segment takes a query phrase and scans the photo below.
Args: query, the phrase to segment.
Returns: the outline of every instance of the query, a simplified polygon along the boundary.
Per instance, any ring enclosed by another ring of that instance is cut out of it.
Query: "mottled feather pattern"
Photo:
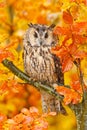
[[[37,24],[30,24],[30,26],[28,30],[26,32],[24,38],[24,43],[23,41],[24,49],[24,67],[27,74],[35,81],[39,81],[43,83],[44,82],[50,85],[54,84],[55,83],[59,83],[63,84],[64,82],[64,78],[61,67],[60,59],[51,53],[51,50],[52,46],[55,46],[57,42],[57,40],[52,31],[52,26],[41,25]],[[57,99],[53,96],[49,94],[45,91],[41,90],[42,106],[44,112],[47,112],[54,111],[58,113],[59,111],[63,113],[65,111],[62,105],[58,99]]]
[[[42,47],[36,48],[38,47],[31,48],[33,47],[27,47],[24,52],[24,55],[26,55],[25,62],[25,69],[29,76],[33,78],[33,79],[37,81],[37,80],[43,82],[49,83],[53,83],[57,82],[57,78],[54,62],[53,57],[50,51],[50,50],[49,46],[48,48],[46,47]]]

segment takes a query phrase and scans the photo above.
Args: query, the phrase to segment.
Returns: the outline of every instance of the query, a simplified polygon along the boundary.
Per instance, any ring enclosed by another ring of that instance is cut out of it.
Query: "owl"
[[[62,72],[61,66],[60,59],[51,53],[51,48],[55,46],[58,42],[58,38],[53,34],[53,30],[54,26],[52,25],[50,26],[38,24],[31,24],[33,23],[29,24],[29,27],[26,32],[24,36],[23,44],[24,48],[24,68],[26,73],[35,81],[39,81],[43,83],[48,84],[52,86],[53,86],[54,83],[60,84],[64,84],[64,76]],[[45,91],[44,90],[40,90],[42,102],[42,106],[43,112],[47,112],[45,113],[52,112],[56,112],[56,113],[60,112],[65,113],[65,110],[60,101],[55,97],[51,95]]]

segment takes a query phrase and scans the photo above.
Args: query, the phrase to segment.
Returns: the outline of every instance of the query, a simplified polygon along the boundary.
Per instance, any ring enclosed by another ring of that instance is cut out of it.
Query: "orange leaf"
[[[73,39],[75,43],[76,44],[82,44],[87,41],[87,37],[77,34],[75,34],[73,35]]]
[[[64,96],[64,100],[63,100],[66,105],[72,103],[72,104],[76,104],[80,102],[82,98],[80,94],[72,89],[64,87],[65,86],[58,86],[57,88],[56,86],[56,91],[57,89],[58,93]]]
[[[81,84],[79,80],[79,78],[77,74],[73,74],[71,77],[71,81],[70,85],[71,83],[71,88],[80,93],[81,95],[83,93]]]
[[[6,115],[5,115],[1,113],[0,114],[0,130],[3,130],[3,125],[4,123],[7,119]]]
[[[31,113],[32,117],[36,117],[34,118],[38,117],[39,113],[38,109],[35,107],[30,107],[30,115]]]
[[[87,0],[84,0],[83,2],[87,7]]]
[[[63,73],[69,71],[73,66],[73,62],[72,58],[68,55],[66,55],[63,60],[62,65],[62,67]]]
[[[35,113],[39,114],[39,112],[37,108],[35,107],[30,107],[30,113]]]
[[[48,122],[47,122],[44,120],[40,118],[39,120],[39,117],[36,121],[36,125],[33,126],[35,127],[31,130],[47,130],[48,126]]]
[[[9,57],[13,59],[14,59],[14,57],[13,53],[9,51],[9,48],[13,47],[16,43],[17,44],[16,42],[12,42],[12,43],[7,45],[3,48],[0,49],[0,62],[1,62],[5,59]]]
[[[67,55],[67,51],[65,47],[63,46],[57,46],[51,49],[51,51],[52,53],[62,58],[63,57],[66,55]]]
[[[13,59],[14,59],[14,55],[10,52],[6,50],[0,50],[0,62],[1,62],[5,59],[9,57]]]
[[[52,49],[52,53],[58,56],[58,58],[59,56],[62,62],[62,71],[65,72],[69,71],[72,67],[73,65],[73,60],[71,56],[70,58],[70,52],[68,52],[72,50],[70,49],[69,51],[69,48],[65,48],[66,47],[62,46],[59,47],[55,48],[57,47],[53,48]],[[72,46],[74,50],[77,49],[73,46]],[[71,48],[71,47],[70,46],[70,48]]]
[[[28,109],[26,108],[24,108],[20,111],[25,115],[30,115],[30,113]]]
[[[67,11],[66,13],[64,10],[63,15],[63,19],[65,23],[69,24],[73,24],[73,18],[70,13],[70,12]]]
[[[53,33],[59,35],[63,35],[70,34],[71,33],[69,29],[70,28],[60,27],[58,26],[54,28]]]
[[[34,120],[32,116],[29,115],[25,117],[24,124],[32,124]]]
[[[87,0],[70,0],[71,2],[75,2],[79,4],[81,3],[85,3],[83,4],[87,5]]]
[[[1,113],[0,114],[0,124],[5,121],[7,120],[7,119],[6,115],[5,115]]]
[[[72,55],[76,52],[77,48],[77,45],[73,43],[69,45],[68,48],[69,53]]]
[[[20,123],[24,120],[24,116],[21,112],[20,114],[16,115],[13,119],[16,123]]]
[[[5,83],[4,81],[0,87],[0,94],[3,94],[9,90],[8,86],[8,82],[6,80]]]
[[[80,33],[83,32],[81,31],[85,29],[86,31],[87,29],[87,22],[77,22],[79,23],[75,23],[72,28],[74,32]]]
[[[74,55],[75,59],[78,58],[82,59],[87,56],[87,52],[85,52],[81,50],[82,51],[76,51]]]

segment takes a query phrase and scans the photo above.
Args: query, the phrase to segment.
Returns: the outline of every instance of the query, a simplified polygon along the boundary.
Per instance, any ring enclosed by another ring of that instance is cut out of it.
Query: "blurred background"
[[[13,61],[15,65],[24,71],[22,54],[23,52],[23,38],[25,31],[28,27],[28,23],[35,23],[51,25],[50,24],[60,25],[60,26],[64,24],[62,20],[62,11],[65,10],[70,9],[71,13],[75,20],[79,21],[83,20],[87,20],[86,18],[87,14],[87,10],[86,10],[84,5],[84,1],[81,1],[81,5],[78,4],[79,1],[73,2],[70,3],[70,0],[20,0],[0,0],[0,48],[4,48],[6,45],[11,44],[11,46],[9,50],[14,53],[15,57]],[[0,84],[3,90],[4,91],[0,90],[0,112],[5,114],[10,118],[19,113],[22,108],[24,107],[28,108],[31,106],[36,106],[41,112],[41,107],[40,94],[35,88],[31,86],[26,84],[15,76],[6,68],[1,64],[0,65]],[[71,109],[66,106],[65,106],[67,110],[68,115],[66,116],[60,114],[57,116],[48,118],[49,124],[49,130],[75,130],[76,128],[76,121],[74,113]],[[68,84],[70,83],[70,75],[75,72],[75,68],[74,67],[71,71],[66,73],[65,76],[65,83]],[[83,69],[85,65],[87,67],[87,63],[83,62]],[[86,50],[87,50],[87,46],[83,45],[85,46],[81,46]],[[5,86],[8,81],[8,89],[5,88]],[[85,75],[87,75],[87,72],[84,68]]]

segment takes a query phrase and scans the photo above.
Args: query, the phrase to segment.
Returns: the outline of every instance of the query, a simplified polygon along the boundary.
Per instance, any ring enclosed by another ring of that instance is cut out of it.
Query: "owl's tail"
[[[44,113],[45,111],[45,113],[52,112],[56,112],[58,115],[58,113],[62,113],[62,114],[66,115],[67,113],[61,102],[53,96],[49,94],[44,91],[41,91],[42,107]]]

